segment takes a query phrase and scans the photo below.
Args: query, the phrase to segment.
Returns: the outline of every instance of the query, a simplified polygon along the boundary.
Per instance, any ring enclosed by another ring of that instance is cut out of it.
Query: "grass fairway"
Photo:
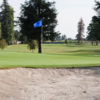
[[[0,50],[0,68],[13,67],[81,67],[96,66],[100,66],[100,46],[83,45],[67,44],[69,45],[61,44],[44,44],[42,45],[43,49],[43,53],[42,54],[38,54],[36,49],[34,52],[35,53],[33,53],[27,49],[27,45],[13,45],[9,46],[5,49],[4,50]]]

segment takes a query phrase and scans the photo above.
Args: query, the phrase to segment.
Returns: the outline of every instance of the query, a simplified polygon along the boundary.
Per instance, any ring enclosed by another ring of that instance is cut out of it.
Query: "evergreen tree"
[[[1,7],[0,18],[1,26],[2,34],[2,38],[4,38],[7,42],[8,44],[12,44],[14,37],[14,29],[13,31],[14,25],[14,12],[12,7],[8,5],[10,4],[7,3],[7,0],[3,0],[3,3]]]
[[[97,42],[96,43],[96,45],[98,45],[98,41],[100,41],[100,2],[99,1],[95,1],[96,5],[95,3],[95,8],[93,9],[97,12],[97,16],[93,16],[90,24],[89,25],[87,29],[88,30],[87,34],[88,33],[87,39],[92,41],[92,45],[93,45],[93,41]]]
[[[55,7],[55,2],[46,2],[46,0],[28,0],[30,1],[26,1],[21,7],[21,15],[19,19],[20,19],[20,21],[21,33],[26,36],[27,36],[28,39],[33,39],[38,40],[39,43],[38,43],[40,46],[41,39],[40,35],[41,31],[39,30],[41,30],[39,26],[39,28],[35,28],[33,27],[33,23],[34,23],[42,19],[43,21],[43,40],[52,40],[52,42],[55,38],[57,34],[57,32],[55,32],[55,28],[57,24],[56,16],[57,16],[56,10]]]
[[[96,4],[95,5],[94,10],[97,12],[97,16],[100,16],[100,1],[95,1]]]
[[[78,23],[78,35],[77,33],[76,37],[78,41],[79,44],[82,40],[84,35],[83,36],[84,30],[84,23],[82,17]]]
[[[100,18],[96,17],[98,16],[94,16],[93,15],[92,20],[87,29],[88,29],[88,33],[87,31],[88,34],[87,39],[92,41],[92,45],[93,45],[93,41],[97,42],[96,43],[97,46],[98,44],[97,40],[98,42],[100,39]]]

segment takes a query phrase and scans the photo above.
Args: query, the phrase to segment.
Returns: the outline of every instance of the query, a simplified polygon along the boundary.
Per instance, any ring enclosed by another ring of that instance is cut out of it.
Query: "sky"
[[[68,38],[72,38],[74,39],[77,33],[78,28],[77,27],[78,23],[81,17],[83,19],[85,26],[84,36],[86,37],[87,35],[87,27],[91,21],[92,17],[92,16],[96,15],[96,13],[93,9],[95,5],[95,4],[94,0],[48,0],[48,1],[52,2],[50,1],[54,1],[56,2],[55,7],[57,11],[58,15],[57,16],[58,24],[56,28],[56,31],[58,31],[63,35],[64,33],[67,37]],[[13,7],[15,12],[14,14],[15,18],[19,16],[20,10],[21,3],[22,4],[24,4],[25,0],[8,0],[8,3]],[[0,5],[1,5],[3,0],[0,0]]]

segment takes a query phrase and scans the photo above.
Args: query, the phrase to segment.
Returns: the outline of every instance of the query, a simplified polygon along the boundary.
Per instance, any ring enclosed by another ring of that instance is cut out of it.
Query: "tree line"
[[[41,42],[40,37],[41,37],[40,32],[41,34],[41,28],[34,28],[32,24],[42,19],[43,21],[43,29],[42,40],[44,41],[49,40],[53,41],[60,38],[60,33],[55,31],[55,27],[57,26],[57,11],[55,7],[55,2],[51,2],[44,0],[33,0],[25,1],[21,6],[20,16],[18,16],[18,20],[16,22],[14,19],[14,11],[13,7],[10,6],[7,0],[3,0],[3,2],[0,6],[0,40],[4,39],[3,43],[5,41],[6,41],[8,45],[16,43],[19,39],[21,42],[22,43],[28,43],[31,41],[36,40],[38,43]],[[95,5],[94,9],[97,13],[97,16],[93,16],[91,22],[88,27],[87,30],[87,35],[88,33],[87,40],[93,41],[91,43],[93,44],[95,40],[96,46],[98,43],[99,40],[100,42],[100,3],[99,1],[95,1],[96,4]],[[84,23],[82,18],[81,18],[78,23],[78,33],[76,36],[78,43],[81,43],[84,35],[83,36],[84,30]],[[20,30],[15,30],[15,23],[20,26]],[[65,38],[65,36],[61,37],[64,38]]]

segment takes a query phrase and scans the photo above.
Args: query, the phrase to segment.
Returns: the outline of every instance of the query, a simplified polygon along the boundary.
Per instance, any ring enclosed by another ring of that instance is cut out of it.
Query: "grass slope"
[[[71,44],[67,45],[61,44],[44,44],[43,46],[42,44],[43,50],[43,54],[39,54],[38,55],[37,50],[33,53],[27,49],[27,45],[13,45],[9,46],[4,50],[0,50],[0,68],[13,67],[79,67],[96,66],[100,66],[100,46],[83,45],[79,45]]]

